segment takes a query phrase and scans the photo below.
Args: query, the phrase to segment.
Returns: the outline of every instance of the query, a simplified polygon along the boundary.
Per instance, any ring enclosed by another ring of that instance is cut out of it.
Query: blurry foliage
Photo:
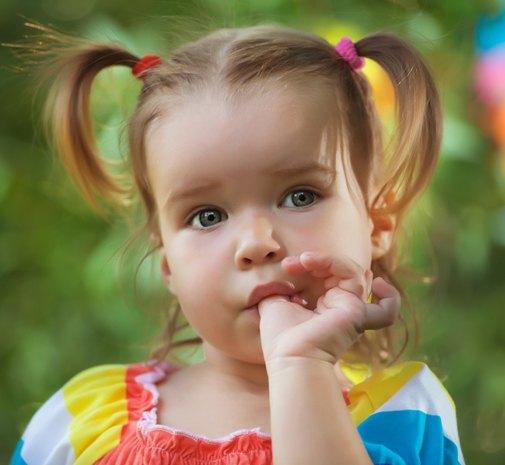
[[[505,161],[479,129],[476,118],[480,111],[471,90],[471,68],[474,57],[473,27],[479,14],[497,12],[501,2],[389,0],[255,0],[250,2],[215,0],[121,2],[117,0],[27,0],[22,3],[11,0],[0,1],[1,42],[16,42],[26,33],[21,16],[90,38],[119,40],[138,54],[169,51],[163,40],[173,41],[220,25],[231,26],[270,21],[316,31],[350,32],[353,36],[386,29],[410,38],[427,56],[437,77],[445,107],[445,137],[442,156],[432,187],[407,222],[406,235],[411,269],[435,278],[432,285],[409,283],[419,315],[422,337],[414,356],[425,360],[441,376],[458,406],[461,439],[468,463],[488,465],[505,462]],[[145,249],[138,243],[116,262],[130,231],[128,220],[105,221],[87,208],[52,158],[39,131],[39,103],[34,103],[29,79],[10,70],[20,64],[7,48],[0,51],[1,126],[0,133],[0,461],[6,463],[25,424],[39,405],[69,377],[90,365],[111,362],[128,362],[146,359],[150,342],[159,329],[162,287],[155,257],[147,260],[136,270]],[[124,118],[134,105],[139,86],[124,69],[100,78],[93,97],[100,142],[108,157],[118,159],[126,153],[125,145],[117,146],[117,137],[124,132]]]

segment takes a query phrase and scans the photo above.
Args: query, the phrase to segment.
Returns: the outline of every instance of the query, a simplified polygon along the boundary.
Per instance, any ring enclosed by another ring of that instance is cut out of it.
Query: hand
[[[260,333],[265,362],[278,358],[297,357],[318,359],[334,364],[348,349],[366,329],[381,329],[394,323],[399,313],[400,305],[400,296],[396,289],[381,278],[372,279],[372,274],[370,270],[365,271],[356,263],[351,260],[345,262],[338,262],[329,257],[310,252],[306,252],[297,257],[288,257],[283,260],[282,266],[287,273],[293,275],[307,274],[322,281],[323,285],[323,293],[318,299],[314,309],[309,309],[291,300],[286,296],[272,296],[261,301],[258,306],[260,317]],[[379,304],[365,302],[371,288],[379,300]]]

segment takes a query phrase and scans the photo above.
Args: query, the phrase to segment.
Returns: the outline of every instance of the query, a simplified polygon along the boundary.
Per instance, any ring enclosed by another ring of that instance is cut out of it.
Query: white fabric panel
[[[70,425],[73,418],[65,407],[62,390],[60,390],[53,395],[35,414],[23,435],[24,444],[21,451],[21,455],[28,465],[70,465],[75,461],[74,452],[70,440]]]

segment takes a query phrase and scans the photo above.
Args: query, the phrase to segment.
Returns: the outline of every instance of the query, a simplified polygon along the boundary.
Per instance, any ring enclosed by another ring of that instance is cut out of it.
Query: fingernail
[[[291,297],[291,302],[295,303],[304,307],[308,305],[308,301],[300,296],[299,294],[296,294]]]
[[[366,286],[366,295],[368,296],[367,301],[369,303],[371,302],[372,286],[373,276],[373,272],[369,269],[368,268],[365,272]]]

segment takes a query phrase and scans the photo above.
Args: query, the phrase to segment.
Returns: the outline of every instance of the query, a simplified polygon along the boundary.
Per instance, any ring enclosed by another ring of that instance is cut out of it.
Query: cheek
[[[354,208],[337,207],[331,204],[297,225],[292,228],[296,233],[293,237],[291,254],[295,254],[310,250],[330,255],[335,258],[342,257],[348,257],[359,263],[364,268],[369,268],[371,259],[371,242],[368,221]]]
[[[210,235],[204,235],[182,234],[172,239],[167,250],[167,257],[171,272],[171,286],[181,302],[185,301],[190,302],[201,300],[203,294],[207,298],[212,298],[215,290],[217,292],[217,283],[224,280],[228,271],[228,255],[225,247],[226,241],[217,240]]]

